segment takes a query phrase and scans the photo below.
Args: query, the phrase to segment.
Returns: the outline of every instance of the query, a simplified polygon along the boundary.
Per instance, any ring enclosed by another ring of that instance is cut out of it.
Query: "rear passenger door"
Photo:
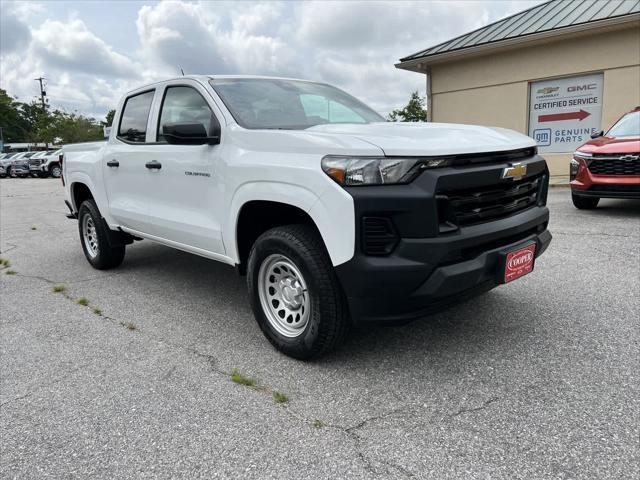
[[[152,179],[145,164],[152,160],[151,147],[147,141],[147,135],[151,109],[156,89],[152,89],[130,95],[124,100],[117,126],[116,138],[109,141],[102,162],[103,176],[108,199],[110,216],[121,226],[143,233],[150,233],[148,210]]]
[[[153,159],[162,166],[150,175],[152,187],[150,192],[149,215],[154,229],[153,234],[165,240],[189,247],[197,253],[211,253],[223,255],[225,251],[222,241],[221,216],[220,208],[223,204],[224,185],[222,178],[224,163],[221,156],[222,145],[176,145],[167,143],[162,134],[163,125],[170,123],[201,123],[209,133],[214,122],[219,123],[220,114],[207,91],[197,82],[185,79],[178,83],[168,84],[164,87],[156,126],[156,143],[151,150]]]

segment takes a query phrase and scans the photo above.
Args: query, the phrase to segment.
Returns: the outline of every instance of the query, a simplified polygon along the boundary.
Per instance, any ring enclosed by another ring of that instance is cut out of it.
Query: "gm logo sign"
[[[537,129],[533,131],[533,137],[539,146],[550,146],[551,142],[551,129]]]

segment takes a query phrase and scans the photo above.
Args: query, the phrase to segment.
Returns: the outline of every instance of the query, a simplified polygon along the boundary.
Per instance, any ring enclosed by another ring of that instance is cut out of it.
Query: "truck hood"
[[[383,122],[367,124],[346,124],[318,125],[305,130],[303,132],[335,135],[339,137],[346,136],[354,137],[378,147],[388,156],[428,156],[501,151],[532,147],[536,145],[535,141],[525,135],[508,129],[458,124],[432,123],[409,123]]]

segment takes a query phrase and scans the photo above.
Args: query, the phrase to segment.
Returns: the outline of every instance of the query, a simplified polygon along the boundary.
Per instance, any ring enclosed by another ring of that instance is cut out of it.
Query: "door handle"
[[[107,163],[108,168],[109,167],[119,167],[119,161],[118,161],[114,159],[109,161]]]
[[[162,166],[161,163],[156,160],[152,160],[152,161],[146,163],[145,166],[148,169],[161,169]]]

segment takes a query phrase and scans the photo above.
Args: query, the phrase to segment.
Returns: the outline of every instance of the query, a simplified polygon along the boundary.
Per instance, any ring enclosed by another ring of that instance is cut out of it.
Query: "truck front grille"
[[[543,183],[544,175],[539,175],[535,177],[523,179],[519,181],[494,185],[477,187],[469,189],[439,192],[438,197],[441,224],[447,220],[453,220],[457,225],[462,226],[496,220],[503,218],[531,207],[537,204],[540,187]]]
[[[588,168],[591,173],[595,175],[640,175],[640,153],[635,154],[625,154],[617,156],[613,156],[593,157],[588,163]]]

